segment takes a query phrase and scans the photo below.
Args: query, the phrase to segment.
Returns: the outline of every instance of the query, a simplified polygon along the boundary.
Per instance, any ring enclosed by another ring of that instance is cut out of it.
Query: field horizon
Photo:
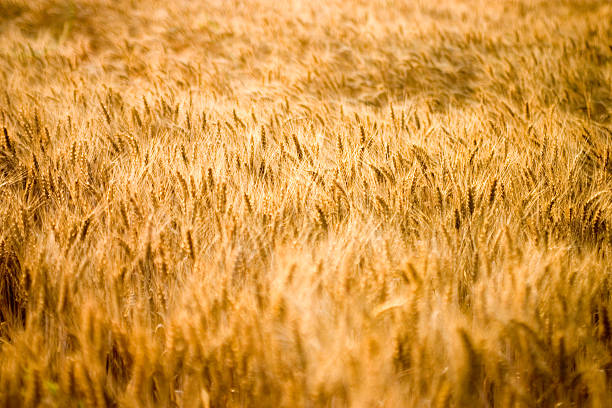
[[[612,3],[602,0],[282,1],[0,0],[0,407],[69,406],[134,407],[612,407]]]

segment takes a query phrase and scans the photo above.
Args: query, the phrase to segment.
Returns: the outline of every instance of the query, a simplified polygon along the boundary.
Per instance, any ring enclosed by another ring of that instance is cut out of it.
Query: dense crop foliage
[[[612,406],[612,4],[605,0],[271,1],[0,0],[0,406],[27,406],[342,407],[529,407]]]

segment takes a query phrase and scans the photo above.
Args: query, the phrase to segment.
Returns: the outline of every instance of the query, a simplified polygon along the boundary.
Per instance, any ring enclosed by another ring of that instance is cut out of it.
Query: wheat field
[[[0,406],[190,407],[611,407],[612,397],[612,4],[604,0],[380,0],[276,1],[0,0]]]

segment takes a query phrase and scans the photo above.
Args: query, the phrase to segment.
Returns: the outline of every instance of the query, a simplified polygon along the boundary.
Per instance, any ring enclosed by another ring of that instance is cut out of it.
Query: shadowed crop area
[[[612,4],[604,0],[387,0],[271,1],[0,0],[0,407],[526,407],[610,407],[612,399]]]

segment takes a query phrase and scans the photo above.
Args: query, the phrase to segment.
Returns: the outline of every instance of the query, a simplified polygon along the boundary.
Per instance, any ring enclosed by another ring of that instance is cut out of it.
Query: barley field
[[[611,407],[612,393],[612,4],[605,0],[327,0],[173,0],[0,0],[0,407]]]

